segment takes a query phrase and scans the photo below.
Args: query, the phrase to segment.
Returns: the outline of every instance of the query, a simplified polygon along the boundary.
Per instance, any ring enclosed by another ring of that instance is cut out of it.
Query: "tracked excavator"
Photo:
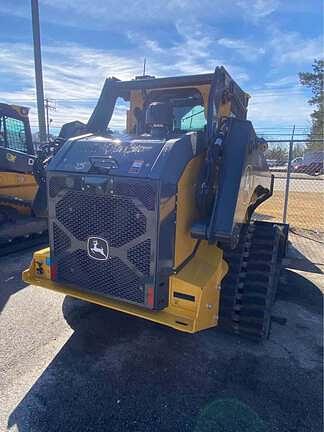
[[[82,122],[72,122],[63,126],[58,138],[54,142],[44,144],[37,150],[33,144],[29,118],[29,108],[21,106],[0,103],[0,256],[40,243],[48,242],[47,215],[46,179],[45,174],[46,167],[52,156],[64,142],[67,138],[80,132],[83,126]]]
[[[287,238],[287,225],[253,220],[252,216],[256,208],[272,195],[274,181],[263,156],[268,144],[257,137],[251,122],[247,120],[248,96],[222,67],[217,67],[214,73],[163,78],[141,77],[127,82],[112,78],[106,80],[97,104],[85,128],[85,135],[67,140],[49,163],[47,175],[50,246],[34,253],[31,265],[22,275],[25,282],[168,326],[180,331],[192,333],[218,326],[234,333],[260,341],[269,336],[272,306],[275,299],[282,258],[285,253]],[[115,134],[106,130],[121,98],[129,104],[125,134]]]

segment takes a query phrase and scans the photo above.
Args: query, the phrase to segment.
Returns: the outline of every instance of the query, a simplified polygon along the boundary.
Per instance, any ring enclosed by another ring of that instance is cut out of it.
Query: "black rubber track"
[[[39,245],[43,245],[48,244],[48,231],[43,231],[45,232],[39,233],[31,234],[27,236],[19,236],[7,241],[0,241],[0,257],[4,256]],[[31,202],[16,197],[6,196],[0,196],[0,214],[2,210],[3,211],[6,219],[6,212],[10,220],[12,216],[11,213],[15,213],[16,210],[7,205],[12,205],[18,206],[24,208],[31,208]]]
[[[285,253],[288,229],[287,225],[264,222],[255,222],[243,228],[241,239],[235,250],[224,249],[224,257],[229,265],[229,271],[222,282],[221,291],[219,325],[225,330],[259,341],[269,337],[272,307],[275,300],[281,267],[281,261]]]
[[[2,243],[0,245],[0,256],[6,256],[13,253],[23,250],[28,249],[35,246],[48,245],[48,234],[49,233],[45,232],[41,234],[34,234],[29,236],[28,238],[24,237],[18,237],[14,239],[10,242]]]
[[[31,208],[32,206],[32,202],[27,200],[24,200],[20,198],[11,196],[0,196],[0,205],[12,205],[19,206],[25,208]]]

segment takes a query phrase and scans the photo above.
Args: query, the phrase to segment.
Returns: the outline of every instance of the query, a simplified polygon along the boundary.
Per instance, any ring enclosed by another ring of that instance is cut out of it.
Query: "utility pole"
[[[49,117],[49,110],[55,111],[56,109],[56,102],[47,98],[45,98],[45,102],[46,120],[46,128],[47,138],[47,142],[49,142],[50,130],[50,122],[52,121]],[[52,106],[51,104],[52,102]]]
[[[35,76],[36,87],[37,101],[38,121],[39,127],[39,138],[41,143],[46,142],[46,128],[45,119],[44,96],[43,83],[42,68],[41,53],[40,34],[39,15],[38,0],[31,0],[32,18],[33,39],[34,47],[34,54]]]
[[[144,57],[143,66],[143,76],[145,76],[146,72],[146,57]]]

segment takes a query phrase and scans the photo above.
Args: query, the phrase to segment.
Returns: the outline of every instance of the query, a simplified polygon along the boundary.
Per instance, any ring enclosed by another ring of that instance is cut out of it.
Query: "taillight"
[[[51,280],[56,280],[57,276],[57,264],[51,264],[50,270]]]
[[[149,287],[147,290],[147,304],[151,307],[155,306],[154,305],[154,289],[153,287]]]

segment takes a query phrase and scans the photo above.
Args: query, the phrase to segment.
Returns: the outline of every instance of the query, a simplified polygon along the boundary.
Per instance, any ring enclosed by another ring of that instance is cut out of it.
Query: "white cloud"
[[[224,65],[239,84],[250,84],[255,71],[249,72],[250,66],[244,66],[244,62],[255,62],[257,67],[261,66],[258,60],[263,59],[273,65],[265,84],[266,90],[277,89],[287,86],[293,88],[294,98],[273,91],[260,103],[262,91],[257,92],[256,97],[251,103],[251,115],[257,120],[284,123],[296,115],[297,121],[305,120],[310,110],[303,96],[294,90],[297,76],[290,75],[292,69],[285,71],[287,67],[311,62],[322,53],[321,38],[306,39],[296,32],[281,31],[271,24],[271,14],[279,8],[279,0],[217,0],[171,0],[163,3],[144,0],[129,2],[94,0],[90,9],[88,0],[40,0],[40,9],[42,22],[53,20],[65,25],[85,26],[96,28],[98,21],[104,30],[116,28],[129,40],[129,48],[109,50],[96,49],[71,43],[53,43],[43,46],[43,60],[45,93],[47,97],[58,100],[57,111],[51,114],[57,125],[74,119],[87,120],[97,99],[106,76],[113,75],[123,79],[130,79],[142,72],[142,59],[147,56],[147,73],[158,76],[204,73],[213,71],[216,65]],[[18,103],[22,101],[31,106],[35,99],[33,55],[31,46],[26,44],[0,43],[1,76],[17,90],[9,91],[3,85],[0,94],[0,99]],[[222,26],[216,24],[225,17],[236,17],[243,16],[259,26],[260,41],[247,35],[243,40],[232,36],[231,28],[221,36]],[[175,35],[162,41],[152,28],[162,23],[172,26]],[[6,13],[21,13],[27,6],[23,3],[16,7],[6,5]],[[117,112],[116,123],[121,122],[123,112]],[[261,29],[262,19],[270,24]],[[208,24],[211,16],[216,17],[212,25]],[[264,77],[260,77],[256,80],[259,86]],[[36,121],[34,108],[31,118]],[[63,13],[64,19],[59,21]]]
[[[234,50],[242,56],[245,60],[250,61],[254,61],[258,59],[265,54],[266,51],[264,47],[257,47],[250,43],[246,41],[239,39],[221,38],[216,42],[221,46],[229,49]]]
[[[290,75],[279,78],[265,83],[265,87],[270,88],[276,88],[285,87],[289,86],[290,88],[299,87],[298,81],[299,82],[298,76],[299,75],[295,74],[294,75]]]
[[[121,79],[131,79],[135,73],[140,72],[138,61],[125,55],[121,56],[114,55],[104,51],[91,49],[72,44],[43,46],[43,72],[45,96],[52,99],[57,100],[57,110],[51,113],[53,124],[59,126],[63,123],[77,119],[83,121],[87,121],[98,98],[102,86],[106,77],[110,75],[116,75]],[[32,46],[24,44],[0,44],[0,61],[2,65],[0,77],[10,77],[12,83],[19,83],[16,90],[7,91],[3,89],[0,93],[1,100],[13,103],[19,103],[32,107],[30,115],[32,125],[37,123],[35,104],[34,71]],[[114,126],[120,121],[117,113]]]
[[[259,20],[266,17],[270,15],[279,8],[280,4],[279,0],[238,0],[237,3],[239,7],[243,10],[244,15],[252,20]]]
[[[164,51],[159,45],[157,41],[148,39],[144,41],[145,45],[151,52],[160,54],[163,53],[164,53]]]
[[[274,64],[280,65],[287,64],[299,64],[312,63],[315,58],[324,57],[323,41],[322,36],[311,38],[306,38],[299,33],[295,32],[290,32],[284,31],[274,28],[270,33],[269,47],[272,52],[272,57]]]
[[[279,5],[279,0],[189,0],[169,0],[165,1],[139,0],[134,1],[126,0],[92,0],[90,5],[88,0],[40,0],[40,14],[42,22],[58,23],[61,25],[81,28],[106,30],[108,25],[110,29],[128,31],[130,27],[144,30],[148,26],[173,23],[181,17],[188,22],[213,18],[213,24],[220,23],[229,17],[235,18],[244,16],[246,20],[254,22],[268,17]],[[26,18],[30,13],[29,3],[24,0],[16,0],[0,6],[1,12],[10,15]]]
[[[256,127],[276,127],[278,128],[289,125],[305,125],[308,121],[312,109],[308,104],[306,95],[299,92],[288,94],[279,90],[266,93],[262,90],[251,92],[251,99],[249,104],[248,117]]]
[[[107,76],[115,76],[124,80],[131,79],[142,72],[142,59],[139,50],[114,53],[108,51],[89,48],[75,44],[43,45],[43,75],[45,96],[57,101],[57,108],[51,115],[54,127],[76,119],[87,122],[100,93],[101,88]],[[10,79],[16,90],[10,90],[0,89],[0,100],[31,106],[30,118],[33,125],[37,123],[35,104],[34,71],[32,46],[25,44],[0,43],[0,61],[2,65],[0,77]],[[154,40],[147,46],[160,54],[150,56],[148,67],[148,73],[158,76],[189,74],[212,72],[218,61],[207,55],[203,48],[205,44],[211,43],[206,37],[196,41],[188,36],[168,50],[160,47]],[[121,123],[125,121],[125,114],[121,109],[115,113],[111,127],[122,127]],[[243,80],[249,79],[242,69],[229,65],[230,72]]]
[[[196,22],[192,21],[182,21],[178,20],[175,24],[179,38],[169,46],[163,47],[155,40],[146,38],[144,34],[133,32],[129,34],[130,39],[139,46],[145,46],[145,55],[147,58],[148,73],[152,74],[168,76],[172,75],[208,73],[213,72],[216,66],[222,65],[227,68],[236,80],[242,83],[249,80],[249,76],[246,70],[241,66],[233,64],[222,58],[215,56],[215,38],[211,35],[206,33],[203,27]]]
[[[53,99],[57,100],[57,110],[50,113],[54,126],[59,126],[63,123],[77,119],[87,122],[95,104],[106,76],[114,75],[122,79],[130,79],[140,72],[142,66],[138,60],[138,53],[128,52],[117,55],[106,51],[92,49],[74,44],[43,46],[44,83],[46,96]],[[280,125],[295,123],[304,123],[310,114],[310,109],[303,94],[297,93],[288,96],[280,90],[274,90],[292,81],[292,75],[268,83],[268,90],[251,91],[252,97],[248,116],[257,124]],[[34,72],[32,56],[32,47],[24,44],[0,44],[0,59],[2,66],[0,76],[10,76],[13,81],[20,84],[16,91],[0,90],[0,99],[6,101],[14,103],[21,103],[32,107],[31,116],[32,125],[36,124],[35,96],[34,83]],[[177,74],[206,72],[210,72],[219,62],[201,52],[199,42],[203,45],[209,41],[200,41],[194,46],[189,37],[184,39],[183,44],[176,44],[169,50],[163,49],[156,43],[151,46],[159,51],[159,56],[153,57],[149,64],[149,73],[155,74],[159,76],[168,75],[172,72]],[[240,67],[225,64],[229,71],[238,82],[243,82],[249,78]],[[125,119],[124,107],[119,106],[111,126],[115,128],[120,128]],[[191,49],[188,56],[184,48]],[[170,65],[170,52],[173,60]]]

